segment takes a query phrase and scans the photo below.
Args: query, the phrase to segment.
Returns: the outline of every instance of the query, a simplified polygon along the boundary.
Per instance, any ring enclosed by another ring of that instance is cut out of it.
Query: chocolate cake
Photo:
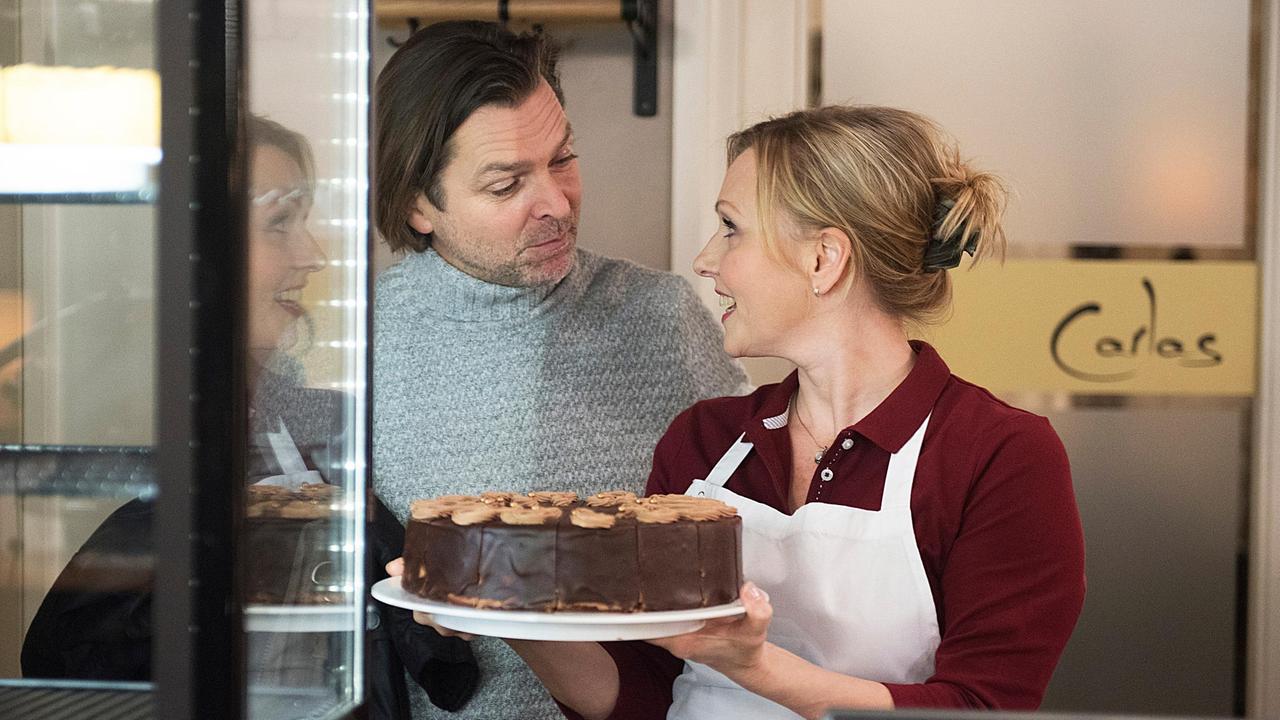
[[[255,604],[331,604],[349,601],[349,592],[343,590],[346,563],[350,556],[340,552],[341,541],[334,534],[341,528],[333,505],[339,500],[340,487],[321,483],[303,485],[296,489],[272,485],[249,485],[245,525],[246,601]]]
[[[497,492],[474,496],[449,496],[413,502],[405,540],[403,588],[430,600],[488,608],[515,610],[630,612],[676,610],[720,605],[736,600],[742,580],[740,543],[741,523],[735,509],[719,501],[682,495],[662,495],[638,499],[631,493],[609,492],[580,501],[573,493],[538,492],[523,494]]]

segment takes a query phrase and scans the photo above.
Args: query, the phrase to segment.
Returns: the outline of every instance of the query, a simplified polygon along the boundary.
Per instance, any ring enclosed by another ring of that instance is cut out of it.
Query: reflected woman
[[[300,297],[311,275],[325,268],[326,258],[308,226],[314,191],[314,170],[311,149],[301,135],[265,118],[250,116],[247,126],[251,149],[250,161],[251,175],[249,214],[250,237],[248,283],[250,358],[255,375],[283,350],[289,350],[297,344],[299,321],[309,322]]]
[[[305,137],[266,118],[249,115],[245,123],[250,174],[248,214],[248,360],[250,396],[248,482],[295,486],[302,483],[340,482],[344,440],[343,395],[334,391],[305,387],[301,365],[289,352],[305,344],[311,326],[300,297],[313,274],[326,266],[326,257],[308,227],[314,187],[314,161]],[[145,681],[151,679],[152,537],[154,501],[140,498],[126,503],[103,522],[68,563],[44,599],[25,637],[21,658],[24,677]],[[403,718],[408,712],[400,660],[441,705],[460,705],[469,695],[478,671],[465,644],[414,626],[407,613],[386,610],[366,662],[371,664],[370,718]],[[312,683],[330,653],[323,641],[311,645],[250,634],[249,663],[284,684]],[[400,553],[403,529],[391,514],[376,500],[370,547],[380,565]],[[280,584],[296,589],[311,582],[306,568],[293,568],[296,576]]]
[[[325,452],[334,436],[333,411],[339,407],[328,400],[319,414],[298,396],[299,366],[283,352],[295,346],[299,322],[306,316],[296,297],[312,273],[324,268],[324,256],[306,225],[312,194],[313,167],[310,148],[302,136],[268,119],[251,116],[245,121],[249,139],[251,200],[248,223],[249,271],[248,279],[250,384],[255,390],[250,412],[252,426],[260,416],[286,413],[307,457]],[[93,533],[60,574],[38,610],[23,642],[22,667],[25,677],[145,681],[151,678],[151,633],[153,500],[139,497],[118,508]],[[274,459],[263,455],[263,443],[251,441],[250,482],[273,474]]]

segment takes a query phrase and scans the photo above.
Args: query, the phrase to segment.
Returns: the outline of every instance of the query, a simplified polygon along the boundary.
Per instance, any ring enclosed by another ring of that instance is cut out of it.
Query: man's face
[[[432,247],[450,264],[479,279],[508,286],[529,286],[560,281],[573,267],[581,196],[581,184],[568,121],[550,86],[544,80],[527,99],[513,109],[489,105],[475,111],[450,138],[454,155],[439,177],[444,209],[436,207],[420,193],[410,214],[410,225],[420,233],[433,233]]]

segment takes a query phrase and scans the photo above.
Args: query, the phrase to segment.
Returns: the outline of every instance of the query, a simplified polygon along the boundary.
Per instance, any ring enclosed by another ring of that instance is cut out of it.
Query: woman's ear
[[[827,227],[816,231],[811,253],[807,259],[808,271],[815,295],[824,295],[837,286],[852,269],[852,243],[847,234],[838,228]]]

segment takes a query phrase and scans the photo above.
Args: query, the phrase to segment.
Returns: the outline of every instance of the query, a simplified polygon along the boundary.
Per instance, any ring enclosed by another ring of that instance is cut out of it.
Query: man
[[[517,36],[486,22],[449,22],[424,28],[395,53],[378,79],[376,94],[377,227],[392,249],[406,257],[381,275],[377,285],[374,328],[374,489],[403,520],[413,499],[444,494],[475,494],[487,490],[571,490],[583,496],[610,489],[643,490],[654,445],[675,415],[698,399],[735,393],[746,384],[741,368],[723,353],[721,329],[682,278],[576,249],[581,189],[572,129],[563,110],[554,47],[543,36]],[[559,718],[561,714],[539,682],[503,641],[479,637],[472,644],[481,669],[480,686],[460,716],[480,718]],[[414,695],[415,718],[440,715],[418,692]]]

